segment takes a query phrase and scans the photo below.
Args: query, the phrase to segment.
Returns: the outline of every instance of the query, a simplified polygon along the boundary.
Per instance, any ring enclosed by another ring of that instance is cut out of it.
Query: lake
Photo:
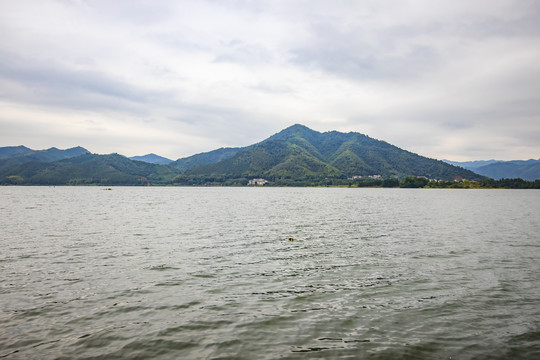
[[[314,358],[421,359],[540,359],[540,190],[464,190],[315,188],[269,188],[111,187],[0,187],[0,358],[13,359],[133,359],[310,359]]]

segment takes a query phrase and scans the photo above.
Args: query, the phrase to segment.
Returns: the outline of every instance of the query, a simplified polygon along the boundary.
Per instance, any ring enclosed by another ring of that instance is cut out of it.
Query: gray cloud
[[[254,90],[264,92],[270,94],[290,94],[294,93],[294,90],[290,87],[285,84],[279,84],[263,83],[259,83],[257,84],[250,87],[250,88]]]
[[[308,20],[310,40],[298,47],[291,50],[291,61],[300,66],[314,66],[326,72],[350,79],[385,80],[397,81],[418,76],[442,66],[453,56],[459,56],[459,53],[441,53],[441,49],[456,47],[454,43],[471,43],[498,38],[540,37],[540,5],[533,1],[526,1],[517,6],[514,2],[511,7],[503,7],[497,15],[484,15],[472,11],[458,13],[464,18],[437,18],[433,14],[429,14],[417,24],[405,22],[407,14],[403,15],[404,20],[398,18],[376,25],[367,20],[372,16],[376,16],[371,9],[353,25],[345,26],[334,18],[324,19],[314,17]],[[390,4],[381,5],[383,13],[394,5]],[[497,3],[493,2],[492,7],[496,8]],[[443,9],[445,5],[440,4]]]
[[[256,64],[264,63],[272,60],[273,54],[261,45],[251,44],[247,44],[238,40],[233,40],[226,45],[226,50],[214,59],[215,62],[229,62],[233,63]]]
[[[30,146],[45,133],[49,147],[65,144],[65,136],[80,140],[91,149],[92,133],[107,134],[106,140],[124,146],[127,152],[144,145],[153,151],[172,158],[221,146],[238,146],[256,142],[291,124],[299,122],[319,130],[358,131],[432,157],[461,159],[539,157],[540,149],[540,3],[531,0],[453,1],[335,1],[300,0],[283,2],[221,1],[87,1],[0,2],[0,32],[2,39],[0,54],[0,139]],[[55,119],[55,126],[46,127],[44,119]],[[62,124],[70,124],[70,132],[62,132]],[[106,146],[102,135],[100,147]]]
[[[106,75],[103,71],[71,69],[54,62],[44,62],[34,59],[29,59],[5,53],[0,53],[0,78],[23,88],[26,91],[12,91],[8,88],[2,89],[2,96],[15,101],[80,109],[118,109],[140,111],[141,104],[147,104],[164,96],[164,93],[147,91],[136,87],[112,76]]]
[[[348,78],[357,79],[385,79],[396,80],[413,77],[437,63],[438,57],[436,50],[430,46],[414,44],[409,44],[404,41],[406,34],[410,36],[420,30],[416,29],[399,27],[391,28],[378,32],[360,27],[349,29],[345,31],[339,29],[339,24],[325,22],[311,24],[311,34],[313,42],[303,47],[291,50],[292,62],[300,66],[315,66],[327,72]]]

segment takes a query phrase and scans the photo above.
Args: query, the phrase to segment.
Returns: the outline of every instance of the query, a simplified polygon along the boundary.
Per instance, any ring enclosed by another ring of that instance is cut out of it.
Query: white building
[[[250,180],[249,179],[248,185],[256,185],[261,186],[267,184],[268,182],[267,180],[260,178],[255,178]]]

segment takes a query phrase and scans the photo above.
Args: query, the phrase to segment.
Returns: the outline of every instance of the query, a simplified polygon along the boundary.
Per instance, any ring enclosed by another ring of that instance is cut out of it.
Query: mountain
[[[444,159],[443,161],[453,165],[462,167],[469,170],[473,171],[478,168],[487,165],[498,162],[500,162],[500,160],[482,160],[468,161],[462,162],[452,161]]]
[[[33,161],[20,164],[6,171],[0,171],[0,184],[60,185],[134,185],[165,184],[169,183],[175,174],[172,169],[166,166],[131,160],[121,155],[115,154],[101,155],[87,153],[82,155],[53,162],[43,162]]]
[[[257,144],[237,150],[236,154],[224,159],[195,166],[187,170],[175,179],[176,183],[221,182],[237,178],[236,183],[242,183],[245,179],[261,177],[280,185],[308,183],[358,176],[370,176],[379,175],[384,178],[394,177],[401,178],[408,176],[424,176],[430,178],[452,180],[457,177],[475,180],[483,177],[468,170],[406,151],[385,142],[374,139],[362,134],[353,132],[345,133],[334,131],[322,133],[312,130],[302,125],[296,124],[280,132]]]
[[[151,153],[146,155],[141,156],[137,156],[129,157],[129,159],[153,164],[157,164],[166,165],[172,162],[172,160],[155,154]]]
[[[22,156],[29,153],[33,151],[33,150],[28,148],[24,146],[9,146],[7,147],[0,147],[0,159],[3,159],[15,157]]]
[[[530,181],[540,179],[540,160],[529,160],[523,161],[517,160],[513,161],[497,162],[474,169],[476,173],[496,179],[496,180],[504,178],[519,178]]]
[[[540,159],[537,160],[531,159],[529,160],[516,160],[510,161],[488,160],[483,160],[463,162],[457,162],[446,160],[444,161],[470,170],[478,174],[496,179],[496,180],[506,178],[519,178],[530,181],[540,179]]]
[[[239,151],[246,148],[222,148],[208,152],[196,154],[188,157],[179,159],[170,163],[169,166],[181,172],[183,172],[199,165],[215,163],[233,156]]]
[[[87,150],[79,146],[64,150],[61,150],[54,147],[44,150],[33,150],[23,146],[19,146],[15,147],[0,147],[0,159],[17,159],[17,162],[22,163],[31,161],[48,162],[56,161],[89,153]]]
[[[64,150],[61,150],[54,147],[44,150],[33,150],[23,146],[19,146],[15,147],[0,147],[0,174],[7,174],[14,171],[19,165],[31,162],[48,163],[78,156],[89,153],[88,150],[81,147],[76,147]]]
[[[168,184],[195,185],[246,185],[252,178],[264,178],[274,185],[282,186],[345,185],[372,186],[397,186],[400,180],[405,180],[411,176],[416,178],[414,186],[432,179],[448,180],[445,186],[454,184],[453,179],[481,180],[487,187],[506,186],[523,186],[531,184],[488,184],[489,180],[480,173],[498,178],[499,174],[487,170],[502,166],[498,162],[476,167],[478,173],[437,160],[424,157],[356,132],[343,133],[337,131],[319,132],[297,124],[275,134],[260,142],[246,147],[232,148],[222,148],[177,160],[165,165],[151,163],[165,158],[152,154],[143,156],[144,161],[135,160],[116,154],[102,155],[92,154],[80,147],[64,150],[53,148],[37,151],[22,146],[0,148],[0,184],[64,185],[71,184],[129,185]],[[526,162],[505,163],[507,176],[509,165],[520,170],[514,175],[527,179],[536,179],[540,160],[531,160]]]

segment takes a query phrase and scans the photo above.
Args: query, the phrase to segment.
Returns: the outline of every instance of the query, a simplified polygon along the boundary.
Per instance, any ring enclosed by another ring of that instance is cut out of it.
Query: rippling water
[[[540,190],[452,190],[296,188],[144,188],[116,187],[109,191],[95,187],[1,187],[0,312],[0,357],[9,359],[50,358],[151,358],[174,359],[224,358],[239,359],[314,358],[429,359],[540,358]]]

